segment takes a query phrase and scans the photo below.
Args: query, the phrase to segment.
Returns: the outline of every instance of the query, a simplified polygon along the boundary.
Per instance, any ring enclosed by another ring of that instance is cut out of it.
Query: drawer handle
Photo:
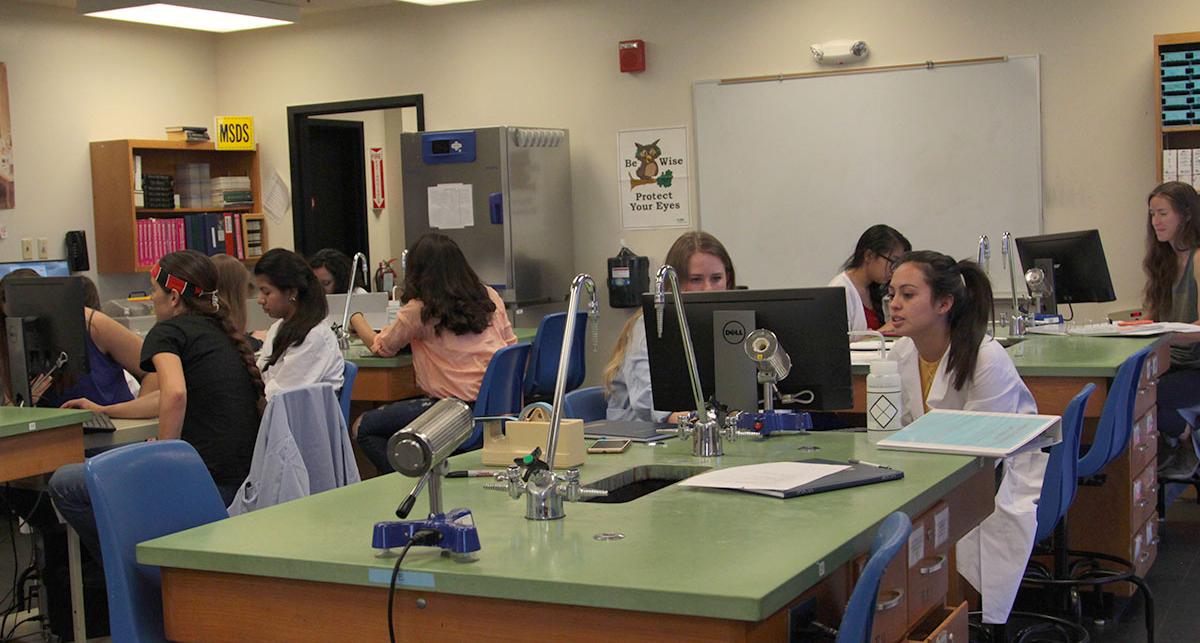
[[[1143,453],[1148,450],[1149,446],[1146,442],[1142,442],[1137,445],[1136,449],[1139,453]]]
[[[904,590],[899,588],[892,590],[888,593],[895,594],[891,598],[877,602],[876,612],[882,612],[896,608],[902,602],[904,594]]]
[[[1150,556],[1149,552],[1142,552],[1138,557],[1138,561],[1139,563],[1143,563],[1147,561],[1148,560]]]
[[[1138,508],[1144,508],[1149,505],[1149,500],[1145,498],[1143,498],[1138,500],[1136,504]]]
[[[934,563],[930,565],[920,567],[919,570],[920,575],[924,576],[934,574],[942,570],[945,566],[947,559],[946,555],[939,555]]]

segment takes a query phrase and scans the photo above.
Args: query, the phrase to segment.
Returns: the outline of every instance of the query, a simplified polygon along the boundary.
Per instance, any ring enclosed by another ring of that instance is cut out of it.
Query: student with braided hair
[[[248,474],[265,401],[263,380],[245,336],[232,322],[225,307],[220,306],[216,290],[217,272],[212,260],[197,251],[189,250],[165,255],[151,273],[151,297],[158,322],[147,335],[141,351],[141,369],[159,376],[159,391],[135,400],[103,407],[86,400],[75,400],[69,405],[99,411],[118,418],[159,416],[158,439],[183,439],[196,448],[227,505]],[[81,463],[60,468],[50,480],[50,493],[61,514],[77,530],[82,541],[99,557],[98,535]]]

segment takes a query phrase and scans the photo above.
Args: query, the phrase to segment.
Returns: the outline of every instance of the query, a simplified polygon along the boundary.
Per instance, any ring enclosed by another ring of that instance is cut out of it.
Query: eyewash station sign
[[[691,226],[688,187],[689,165],[687,157],[687,142],[686,127],[619,131],[618,136],[618,193],[623,228],[687,227]]]

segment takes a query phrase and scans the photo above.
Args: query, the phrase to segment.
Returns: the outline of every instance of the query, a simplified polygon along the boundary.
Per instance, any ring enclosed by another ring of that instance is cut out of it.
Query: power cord
[[[433,529],[423,529],[415,532],[403,549],[396,562],[390,579],[388,598],[388,610],[387,615],[390,643],[395,643],[394,612],[394,595],[400,567],[405,556],[413,545],[430,545],[437,544],[442,538],[441,532]]]
[[[1067,303],[1068,307],[1068,310],[1070,314],[1070,317],[1064,319],[1064,322],[1068,322],[1073,320],[1074,318],[1073,306],[1071,303]]]

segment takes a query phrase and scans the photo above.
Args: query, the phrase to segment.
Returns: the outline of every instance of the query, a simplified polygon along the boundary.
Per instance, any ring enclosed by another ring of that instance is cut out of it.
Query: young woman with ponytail
[[[972,261],[955,261],[952,257],[932,251],[909,252],[899,259],[890,282],[890,310],[895,334],[901,335],[889,357],[900,362],[904,406],[902,417],[906,425],[932,408],[1015,413],[1036,413],[1036,404],[1003,347],[985,334],[992,301],[991,286],[986,274]]]
[[[113,417],[159,417],[158,439],[183,439],[196,448],[227,505],[248,473],[265,402],[263,380],[243,331],[238,330],[217,298],[217,271],[210,258],[192,249],[165,255],[151,273],[151,296],[157,321],[143,342],[140,367],[147,372],[158,374],[160,390],[132,401],[108,406],[98,406],[86,400],[74,400],[71,405],[103,412]],[[62,466],[51,478],[49,488],[56,507],[96,557],[100,558],[97,530],[81,464]]]
[[[324,289],[302,256],[284,249],[273,249],[265,254],[254,267],[255,280],[259,291],[258,303],[269,316],[277,320],[269,329],[257,364],[262,372],[267,399],[285,389],[311,384],[328,383],[338,392],[343,386],[344,360],[332,331],[324,322],[328,312]]]
[[[991,282],[978,264],[930,251],[907,252],[897,263],[889,285],[891,322],[900,336],[888,358],[898,361],[902,381],[903,421],[907,425],[931,409],[1036,414],[1036,404],[1004,348],[985,333],[992,302]],[[1048,456],[1037,449],[1000,459],[1003,476],[995,497],[995,511],[956,543],[957,569],[982,596],[983,612],[1000,621],[1009,613],[1032,549],[1037,528],[1037,505]]]

